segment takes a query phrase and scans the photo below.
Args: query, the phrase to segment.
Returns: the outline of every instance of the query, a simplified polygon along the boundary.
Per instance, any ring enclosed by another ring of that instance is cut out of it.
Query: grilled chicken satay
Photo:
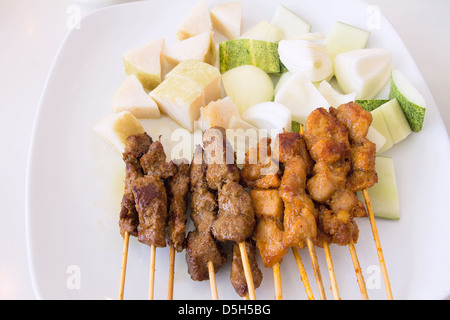
[[[126,232],[134,236],[138,235],[139,216],[135,204],[135,199],[132,190],[133,181],[143,176],[143,171],[140,163],[140,159],[148,150],[152,141],[151,137],[145,133],[137,135],[132,135],[128,137],[123,155],[123,159],[126,166],[126,172],[124,194],[122,198],[119,222],[120,232],[123,238]]]
[[[166,156],[162,144],[158,141],[152,143],[147,151],[139,160],[145,175],[135,180],[132,185],[132,190],[136,204],[136,209],[139,215],[138,236],[139,241],[150,246],[162,247],[166,246],[165,234],[166,224],[168,213],[167,195],[164,180],[174,176],[177,171],[176,165],[172,162],[166,162]]]
[[[217,204],[215,196],[209,189],[206,180],[206,171],[207,167],[204,160],[202,147],[198,145],[195,150],[190,167],[190,189],[192,193],[191,208],[192,209],[191,216],[196,229],[190,232],[187,237],[186,260],[188,267],[188,272],[193,280],[198,281],[209,280],[208,262],[212,262],[216,272],[226,261],[226,256],[221,246],[213,237],[211,233],[211,226],[216,216]]]
[[[366,136],[372,121],[372,114],[353,102],[341,105],[337,108],[330,107],[330,113],[341,123],[348,129],[351,152],[351,156],[352,168],[347,181],[346,185],[348,189],[354,192],[369,188],[375,184],[378,180],[377,174],[375,170],[375,162],[376,148],[375,144],[368,140]]]
[[[255,213],[256,221],[256,225],[254,233],[254,238],[256,241],[256,245],[261,255],[264,266],[270,268],[281,261],[289,249],[283,241],[283,216],[284,206],[278,190],[281,183],[281,171],[278,163],[272,157],[271,142],[271,138],[263,138],[258,142],[257,146],[248,150],[245,159],[245,163],[241,171],[241,180],[244,185],[251,188],[250,195]]]
[[[317,230],[316,219],[318,215],[314,203],[305,191],[308,171],[307,162],[309,165],[310,172],[312,163],[308,153],[304,142],[299,133],[291,132],[285,132],[278,135],[275,144],[275,156],[278,161],[284,165],[284,170],[279,190],[282,199],[284,203],[284,232],[283,239],[287,247],[294,247],[305,248],[307,239],[314,240],[317,234]]]
[[[364,206],[357,198],[353,190],[347,188],[347,177],[352,169],[352,151],[349,139],[348,129],[327,111],[323,108],[318,108],[308,116],[304,136],[311,158],[316,162],[313,168],[312,176],[307,183],[307,190],[312,199],[321,204],[319,208],[319,227],[322,231],[330,236],[331,242],[340,245],[346,245],[352,240],[356,243],[358,238],[359,230],[353,218],[365,216],[366,212]]]
[[[236,162],[234,151],[226,138],[226,133],[224,129],[220,127],[214,127],[207,130],[203,133],[203,142],[207,167],[206,179],[209,187],[214,190],[217,190],[218,202],[218,213],[216,218],[212,224],[212,233],[216,239],[222,242],[227,241],[232,241],[236,245],[244,242],[251,237],[253,233],[255,222],[254,212],[249,194],[239,182],[240,178],[240,174]],[[233,259],[231,276],[231,280],[238,294],[242,296],[246,295],[248,291],[248,285],[244,270],[239,253],[233,255]],[[255,250],[246,250],[254,287],[258,287],[262,280],[262,274],[256,263],[255,256]],[[245,283],[245,288],[241,285]]]

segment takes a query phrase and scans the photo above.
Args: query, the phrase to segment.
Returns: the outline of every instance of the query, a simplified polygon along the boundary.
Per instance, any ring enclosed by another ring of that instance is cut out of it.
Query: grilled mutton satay
[[[241,297],[245,297],[248,293],[248,286],[246,281],[242,259],[240,250],[239,245],[235,243],[233,247],[233,256],[232,263],[231,272],[230,276],[231,282],[236,291]],[[259,287],[262,281],[262,273],[257,264],[256,259],[256,252],[255,243],[251,239],[245,240],[245,245],[247,253],[249,259],[250,267],[252,271],[252,276],[254,283],[254,287]]]
[[[282,199],[284,203],[284,232],[283,239],[287,247],[297,247],[302,248],[306,246],[307,239],[314,240],[317,234],[317,230],[316,219],[318,215],[314,203],[306,192],[307,173],[308,169],[306,163],[310,165],[309,171],[311,171],[312,162],[307,151],[306,146],[299,133],[285,132],[278,135],[275,144],[275,150],[274,154],[279,162],[284,164],[284,169],[279,190]]]
[[[249,194],[239,182],[240,177],[238,168],[235,161],[235,155],[233,150],[226,138],[225,130],[222,128],[214,127],[204,132],[203,139],[205,159],[207,166],[206,180],[210,189],[217,190],[218,198],[218,214],[212,225],[212,232],[215,238],[220,241],[232,241],[238,243],[243,242],[252,235],[255,223],[253,210]]]
[[[365,110],[356,103],[352,102],[342,105],[337,108],[330,107],[330,113],[348,129],[351,148],[351,156],[352,168],[347,181],[347,188],[355,192],[368,188],[374,185],[378,180],[377,174],[375,170],[375,162],[376,148],[375,144],[368,140],[366,136],[372,121],[372,117],[371,113]]]
[[[144,175],[140,163],[140,158],[147,152],[152,141],[151,137],[145,133],[137,135],[132,135],[127,138],[123,157],[126,167],[126,172],[124,194],[122,198],[119,222],[120,232],[123,238],[126,232],[134,236],[138,235],[139,216],[136,209],[134,196],[132,190],[133,181]]]
[[[166,223],[168,215],[168,208],[167,195],[164,180],[174,176],[177,171],[176,165],[172,162],[166,162],[166,156],[162,144],[158,141],[152,143],[147,151],[139,160],[145,175],[135,180],[132,185],[132,189],[136,204],[136,209],[139,215],[138,236],[139,241],[150,246],[162,247],[166,247]]]
[[[181,252],[185,248],[186,228],[186,214],[189,186],[189,162],[181,160],[176,162],[177,170],[176,174],[167,181],[167,189],[169,208],[167,226],[167,238],[169,245],[173,246],[177,252]]]
[[[364,206],[357,198],[353,191],[347,188],[347,177],[352,168],[351,151],[347,128],[323,108],[318,108],[308,116],[304,136],[308,149],[312,158],[316,162],[313,168],[313,174],[307,183],[307,190],[312,199],[326,206],[319,209],[319,228],[331,237],[332,242],[341,245],[346,245],[352,240],[356,243],[359,231],[353,218],[367,215]]]
[[[226,133],[224,129],[219,127],[214,127],[207,130],[203,133],[203,142],[207,167],[206,179],[209,187],[214,190],[217,190],[218,202],[218,213],[216,218],[212,224],[212,232],[215,238],[220,241],[232,241],[236,244],[243,243],[252,236],[255,224],[255,218],[250,196],[244,188],[239,182],[240,178],[240,174],[237,165],[234,151],[226,138]],[[245,276],[244,267],[242,263],[232,261],[233,270],[231,280],[235,288],[241,288],[242,283],[247,283],[248,279]],[[262,278],[262,274],[255,262],[255,251],[246,249],[250,269],[253,279],[253,284],[255,288],[260,285]],[[236,289],[238,294],[245,294],[248,290],[247,286],[244,291],[241,289]],[[238,255],[234,255],[232,259],[237,259]]]
[[[216,216],[217,208],[217,202],[214,194],[208,188],[206,180],[206,164],[204,161],[202,146],[197,146],[190,166],[190,189],[192,193],[191,206],[191,217],[196,229],[190,232],[187,237],[186,256],[186,260],[188,267],[188,272],[193,280],[198,281],[209,280],[208,262],[212,261],[215,272],[225,263],[226,257],[219,243],[216,242],[211,233],[211,226]]]

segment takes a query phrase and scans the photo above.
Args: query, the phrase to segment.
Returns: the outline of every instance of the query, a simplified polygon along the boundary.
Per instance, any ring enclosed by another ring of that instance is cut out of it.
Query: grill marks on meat
[[[173,246],[177,252],[181,252],[184,248],[185,244],[186,224],[186,214],[189,186],[189,163],[182,161],[178,162],[180,163],[176,163],[177,168],[177,172],[173,177],[168,180],[167,188],[169,207],[167,226],[167,237],[169,244]]]
[[[121,210],[119,216],[119,220],[120,234],[124,237],[126,231],[131,235],[137,236],[138,232],[137,228],[139,223],[139,219],[135,204],[134,196],[132,190],[132,182],[143,175],[143,171],[140,162],[140,158],[147,152],[152,140],[146,133],[138,135],[133,135],[128,137],[123,155],[123,159],[125,163],[126,171],[124,193],[121,203]]]
[[[208,185],[206,179],[206,173],[207,167],[204,158],[203,150],[200,145],[196,147],[190,167],[190,189],[192,193],[191,208],[191,218],[196,228],[194,231],[189,232],[187,239],[186,256],[186,260],[188,267],[188,271],[193,281],[201,281],[209,279],[208,262],[213,262],[215,272],[226,262],[226,256],[221,246],[213,237],[211,233],[211,226],[216,216],[217,208],[216,196],[208,189]]]
[[[306,192],[307,170],[307,162],[312,171],[312,161],[306,148],[306,144],[298,133],[292,133],[288,132],[279,134],[276,141],[279,161],[284,164],[284,170],[279,191],[285,207],[284,212],[284,241],[288,247],[297,247],[302,248],[306,246],[306,240],[315,238],[317,234],[316,218],[318,215],[314,203]]]
[[[246,160],[241,172],[241,178],[247,186],[251,187],[250,196],[257,220],[254,232],[254,238],[262,259],[264,266],[268,268],[281,261],[289,248],[285,244],[283,240],[283,219],[284,205],[279,193],[278,188],[281,183],[281,171],[278,163],[273,157],[269,139],[264,138],[260,140],[255,148],[250,148],[246,155]],[[266,168],[268,163],[271,166],[276,166],[276,169],[265,173],[262,169]],[[266,183],[267,180],[276,183]]]
[[[159,141],[154,141],[145,133],[128,137],[123,156],[126,167],[125,189],[119,221],[120,231],[123,236],[127,230],[131,235],[137,236],[139,241],[145,244],[160,247],[166,246],[166,236],[170,244],[174,246],[177,251],[181,251],[184,247],[185,239],[186,207],[189,185],[189,164],[182,162],[177,164],[173,162],[166,162],[166,157],[163,146]]]
[[[320,236],[325,239],[329,236],[330,241],[339,245],[347,245],[352,239],[355,243],[358,238],[359,230],[353,218],[366,216],[365,206],[357,199],[355,192],[371,186],[376,182],[375,161],[375,145],[365,138],[372,119],[371,114],[363,109],[356,103],[347,103],[336,108],[330,107],[330,113],[323,108],[317,109],[311,113],[306,122],[306,127],[304,137],[311,155],[315,163],[312,176],[307,183],[307,190],[313,199],[319,203],[319,228],[324,234]]]
[[[217,192],[218,213],[212,224],[211,229],[213,236],[220,242],[231,241],[235,243],[232,266],[231,281],[238,294],[245,295],[248,290],[246,282],[245,274],[240,256],[240,250],[237,244],[243,242],[252,235],[255,224],[254,211],[251,202],[250,196],[240,183],[240,173],[236,163],[235,153],[227,139],[225,129],[218,127],[214,127],[207,130],[203,133],[204,157],[206,164],[206,181],[209,188]],[[247,245],[247,253],[254,278],[254,282],[255,288],[259,286],[262,278],[262,274],[255,261],[255,250],[249,250]],[[235,253],[238,249],[239,254]]]
[[[351,148],[351,154],[352,170],[348,178],[347,187],[354,192],[369,188],[375,184],[378,180],[377,174],[375,170],[375,160],[376,148],[375,144],[368,140],[366,136],[372,121],[372,117],[371,113],[361,108],[358,104],[351,102],[340,106],[337,108],[330,107],[330,113],[341,123],[348,129]]]

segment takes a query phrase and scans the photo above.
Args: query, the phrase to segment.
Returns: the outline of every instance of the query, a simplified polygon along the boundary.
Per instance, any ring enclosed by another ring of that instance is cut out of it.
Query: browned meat
[[[314,164],[314,162],[311,158],[307,149],[305,141],[298,132],[283,132],[278,135],[276,139],[273,153],[275,159],[282,163],[286,163],[289,159],[295,155],[301,156],[305,164],[307,176],[311,175]]]
[[[246,296],[248,292],[248,288],[245,276],[240,250],[239,244],[234,244],[233,249],[233,256],[232,263],[231,272],[230,276],[231,282],[237,293],[242,297]],[[246,244],[246,249],[250,266],[252,272],[252,276],[255,288],[259,287],[262,281],[263,276],[261,270],[260,270],[256,261],[256,251],[255,244],[252,240],[248,240],[244,243]]]
[[[255,213],[256,218],[259,219],[265,217],[271,218],[279,221],[283,221],[284,204],[279,194],[278,189],[252,189],[250,192],[252,203]]]
[[[239,243],[245,240],[252,235],[255,223],[254,214],[250,196],[244,188],[239,184],[235,182],[227,182],[220,190],[218,194],[218,214],[212,225],[212,232],[215,238],[220,241],[233,241]]]
[[[311,113],[308,117],[305,126],[304,138],[311,157],[315,162],[321,160],[328,164],[331,164],[343,159],[350,157],[350,144],[348,138],[348,130],[342,125],[329,113],[323,108],[318,108]]]
[[[375,170],[375,164],[376,146],[366,138],[372,119],[371,113],[365,110],[356,103],[351,102],[342,105],[337,108],[330,108],[330,113],[341,123],[348,129],[351,148],[351,156],[352,170],[348,178],[347,184],[347,188],[355,192],[361,190],[366,189],[374,185],[378,180],[377,174]]]
[[[317,213],[313,202],[305,191],[306,183],[306,166],[301,156],[295,155],[287,159],[280,187],[280,194],[285,206],[284,215],[284,233],[283,238],[286,246],[291,247],[293,246],[301,248],[305,247],[307,238],[313,240],[317,234],[317,228],[316,221]]]
[[[192,279],[196,281],[209,280],[208,265],[208,261],[212,261],[216,272],[226,262],[226,257],[219,243],[214,240],[211,233],[211,226],[216,217],[217,207],[217,201],[215,196],[208,188],[206,180],[206,173],[207,167],[203,155],[203,149],[197,145],[190,166],[190,188],[192,192],[191,207],[191,218],[194,223],[196,230],[189,233],[187,239],[186,259],[188,266],[188,271]]]
[[[190,275],[192,280],[197,281],[209,280],[208,264],[209,260],[213,263],[215,272],[226,262],[226,256],[221,247],[213,238],[209,232],[198,233],[198,230],[189,232],[187,237],[186,256],[186,260],[188,267],[188,272]]]
[[[239,182],[239,171],[235,159],[235,154],[230,143],[227,141],[225,129],[218,127],[214,127],[205,131],[203,134],[204,157],[207,165],[206,178],[209,187],[213,190],[218,190],[222,188],[222,186],[228,182]]]
[[[281,262],[285,254],[288,252],[289,248],[285,244],[283,240],[283,226],[282,222],[273,219],[268,217],[264,217],[257,220],[258,221],[254,232],[254,236],[256,240],[256,244],[259,250],[264,266],[268,268],[272,267],[275,263]]]
[[[324,205],[321,205],[319,209],[319,227],[325,234],[329,235],[329,242],[337,244],[343,246],[348,244],[352,238],[355,243],[358,241],[359,230],[353,218],[348,212],[349,211],[341,210],[335,212]]]
[[[349,102],[349,103],[341,105],[338,108],[330,107],[329,112],[334,117],[347,128],[349,136],[350,141],[357,143],[363,142],[361,141],[365,139],[369,128],[372,121],[372,114],[368,111],[364,110],[361,106],[353,102]]]
[[[169,245],[173,245],[176,251],[180,252],[184,249],[186,232],[186,213],[188,196],[189,186],[189,163],[181,161],[175,165],[177,165],[177,173],[171,178],[169,180],[167,184],[167,188],[169,207],[167,227],[167,236]]]
[[[132,189],[136,205],[136,209],[139,215],[138,236],[139,241],[148,245],[153,245],[157,247],[165,247],[165,229],[167,217],[167,199],[166,190],[163,182],[158,177],[151,175],[147,175],[133,180]]]
[[[137,227],[139,223],[139,217],[135,207],[135,202],[131,186],[134,180],[143,175],[139,160],[142,155],[146,153],[152,141],[150,137],[145,132],[144,134],[134,135],[128,137],[123,155],[123,159],[126,167],[126,172],[124,194],[121,203],[121,209],[119,219],[120,234],[124,237],[126,231],[131,235],[137,236]]]
[[[154,141],[150,146],[148,150],[140,159],[140,163],[142,167],[145,174],[150,174],[158,177],[161,179],[167,179],[171,177],[176,173],[177,169],[176,165],[172,162],[166,162],[166,155],[163,146],[159,141]]]
[[[278,188],[280,184],[280,179],[281,171],[278,164],[271,156],[271,149],[270,145],[271,141],[269,138],[263,138],[258,143],[257,147],[249,149],[245,158],[245,164],[240,172],[241,176],[241,181],[244,186],[251,188],[269,189],[270,188]]]
[[[311,113],[306,122],[305,140],[313,158],[316,162],[313,171],[313,176],[307,181],[307,188],[308,192],[314,200],[322,204],[319,210],[319,222],[320,236],[325,239],[329,236],[331,242],[341,245],[347,245],[352,238],[355,243],[358,237],[358,227],[352,218],[365,216],[366,212],[363,204],[357,199],[353,189],[348,187],[351,176],[355,167],[352,160],[356,156],[353,141],[349,136],[360,141],[366,140],[362,135],[366,134],[372,117],[363,114],[358,117],[357,111],[353,105],[349,108],[350,116],[346,118],[345,108],[330,108],[330,113],[323,108],[317,109]],[[361,158],[359,162],[361,166],[365,165],[365,160]],[[345,123],[351,127],[345,127]],[[333,117],[332,112],[337,118]]]

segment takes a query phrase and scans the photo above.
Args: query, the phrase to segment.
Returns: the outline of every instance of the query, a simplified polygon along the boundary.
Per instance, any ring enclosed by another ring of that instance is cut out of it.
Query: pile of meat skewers
[[[359,231],[354,218],[367,216],[366,207],[356,196],[356,192],[370,187],[378,181],[375,169],[375,145],[365,137],[372,120],[371,114],[354,102],[328,109],[318,108],[310,114],[305,125],[305,132],[284,132],[277,135],[273,145],[270,138],[261,139],[256,147],[248,150],[242,170],[237,167],[235,153],[226,137],[225,129],[216,127],[203,131],[202,146],[196,146],[190,165],[187,160],[167,161],[162,144],[158,141],[153,141],[147,134],[133,135],[128,138],[123,158],[126,166],[126,178],[119,223],[121,235],[126,239],[130,235],[136,236],[139,241],[152,247],[165,247],[167,242],[177,253],[186,248],[187,271],[194,281],[214,280],[214,275],[227,261],[228,255],[232,256],[230,279],[237,293],[242,297],[255,298],[254,289],[261,285],[262,273],[257,264],[256,247],[259,251],[264,267],[277,269],[290,248],[301,249],[308,247],[311,257],[315,256],[314,246],[325,247],[332,243],[342,246],[357,243]],[[188,209],[195,229],[187,233],[186,226]],[[321,281],[319,269],[312,258],[316,279]],[[231,255],[226,250],[230,243],[233,247]]]

